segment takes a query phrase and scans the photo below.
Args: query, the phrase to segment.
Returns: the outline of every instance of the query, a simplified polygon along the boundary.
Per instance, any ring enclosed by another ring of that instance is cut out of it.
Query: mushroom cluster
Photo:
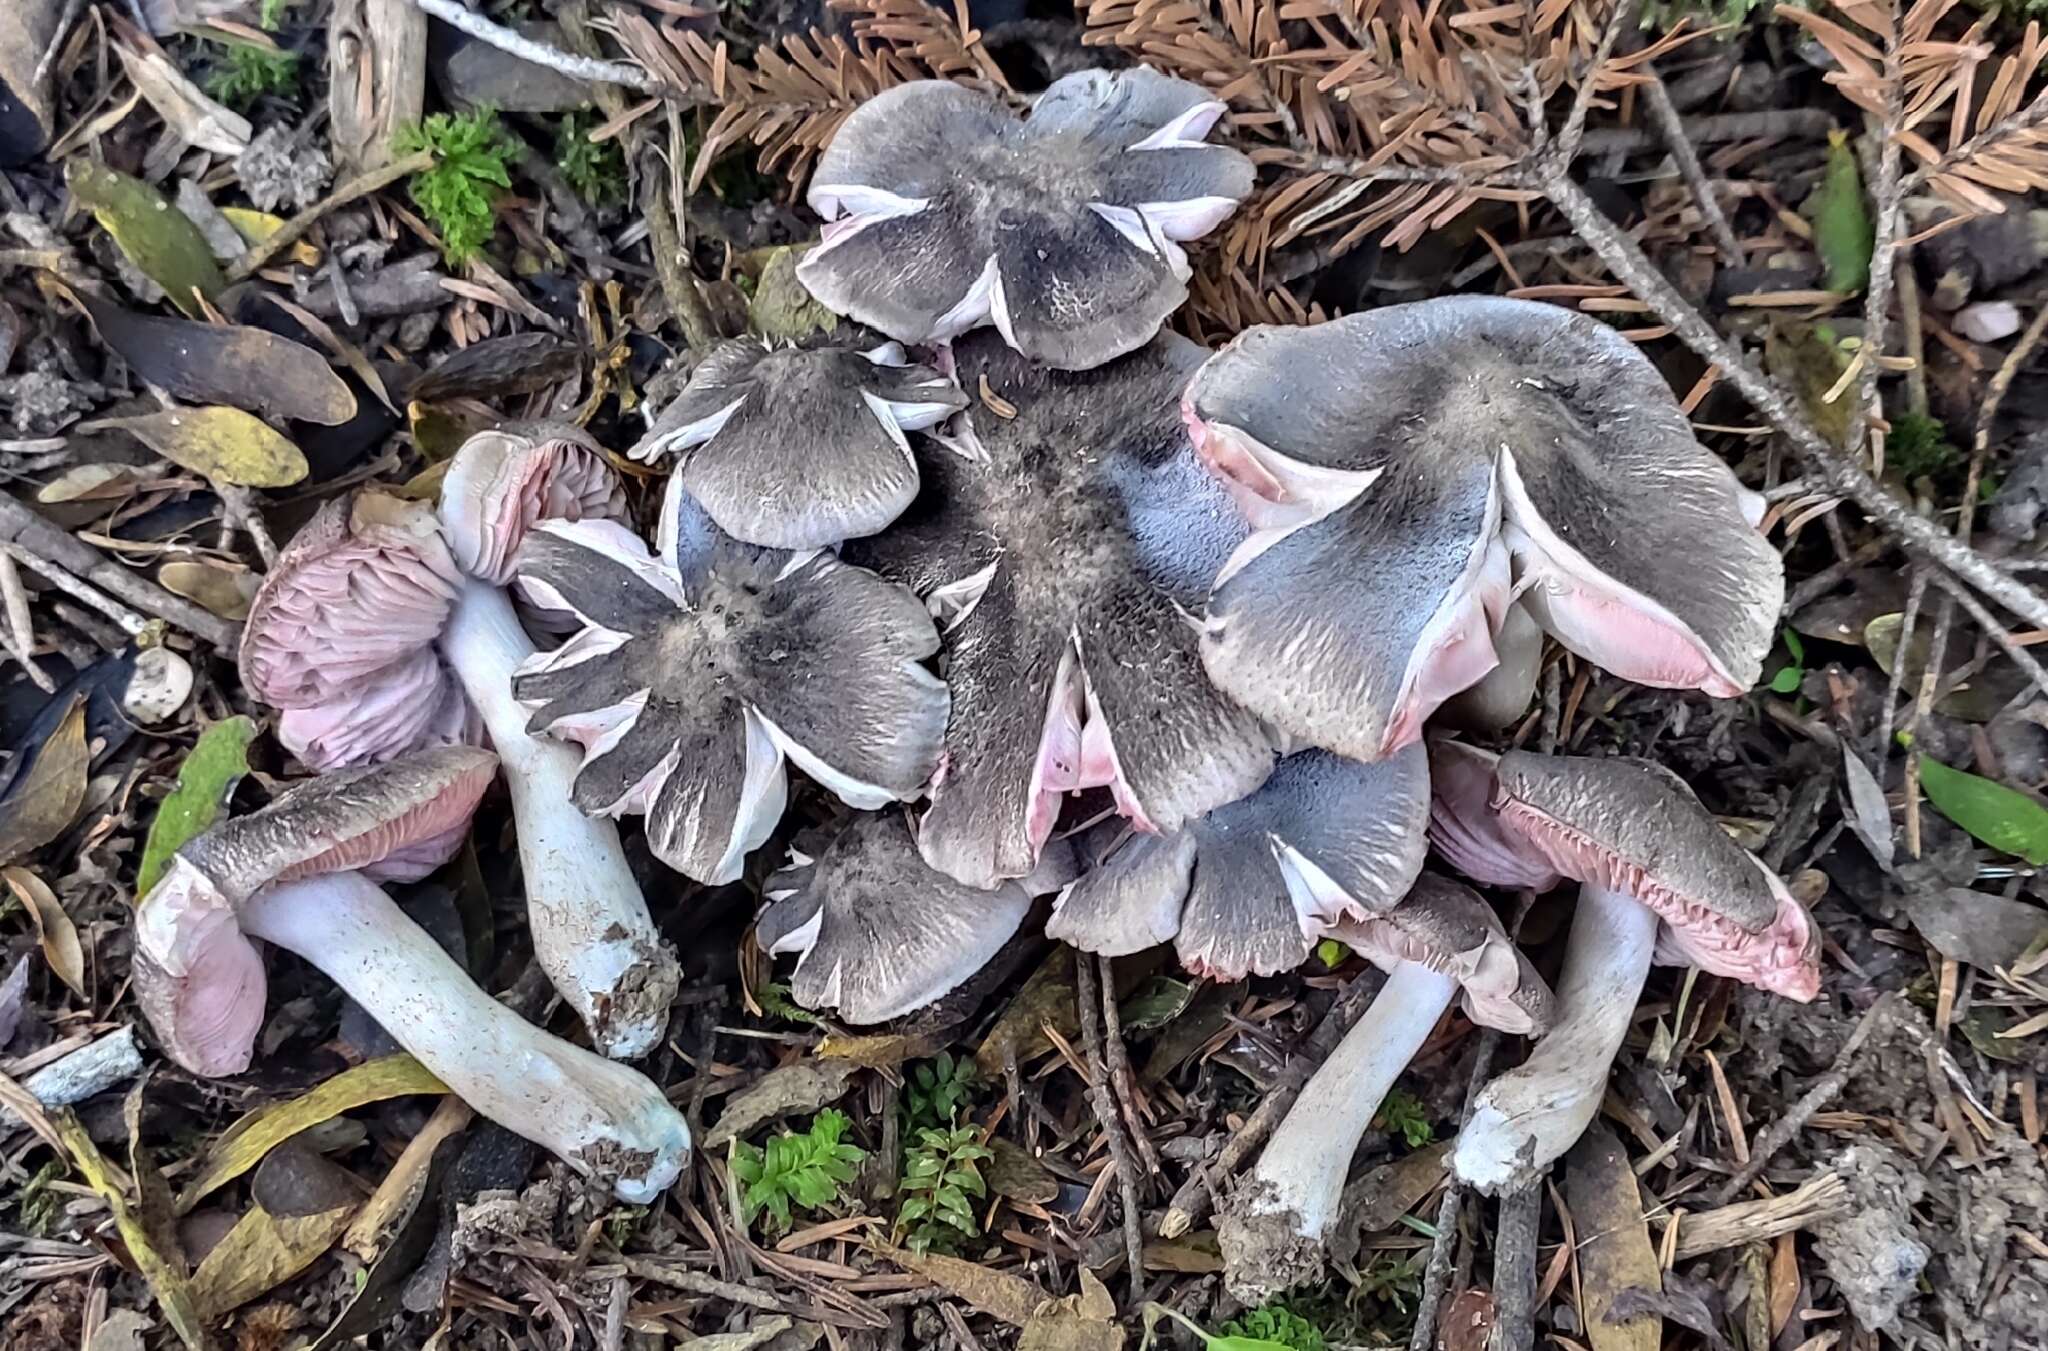
[[[706,885],[736,881],[785,818],[792,765],[838,804],[767,879],[754,942],[794,959],[794,997],[857,1025],[897,1017],[961,985],[1051,900],[1047,935],[1106,956],[1172,943],[1188,971],[1222,980],[1283,973],[1332,938],[1388,970],[1385,991],[1302,1093],[1221,1225],[1228,1282],[1250,1299],[1314,1275],[1344,1238],[1332,1230],[1347,1169],[1377,1104],[1456,1002],[1473,1022],[1541,1038],[1527,1064],[1496,1082],[1456,1154],[1461,1175],[1496,1188],[1543,1169],[1585,1127],[1651,961],[1679,960],[1803,1000],[1819,986],[1812,922],[1774,874],[1732,842],[1685,787],[1652,767],[1423,740],[1426,724],[1494,734],[1526,715],[1545,638],[1627,680],[1732,698],[1755,682],[1784,591],[1780,560],[1757,532],[1759,500],[1703,445],[1657,370],[1620,334],[1582,313],[1525,301],[1466,295],[1385,308],[1307,328],[1253,327],[1215,354],[1161,328],[1186,295],[1186,245],[1218,226],[1252,189],[1252,162],[1207,138],[1225,106],[1196,86],[1142,68],[1063,77],[1024,112],[936,80],[892,88],[846,118],[821,156],[808,200],[827,224],[796,275],[842,325],[791,345],[741,337],[706,353],[630,455],[669,468],[652,542],[633,529],[617,479],[579,433],[509,429],[471,440],[446,479],[439,511],[368,494],[333,504],[293,544],[253,612],[243,668],[310,767],[409,763],[489,738],[512,792],[537,954],[605,1052],[631,1057],[660,1034],[676,968],[620,855],[615,820],[639,816],[655,859]],[[241,1030],[260,966],[214,931],[262,932],[241,894],[192,909],[165,965],[221,973],[194,1016]],[[1583,889],[1555,997],[1476,891],[1423,869],[1430,849],[1479,886]]]

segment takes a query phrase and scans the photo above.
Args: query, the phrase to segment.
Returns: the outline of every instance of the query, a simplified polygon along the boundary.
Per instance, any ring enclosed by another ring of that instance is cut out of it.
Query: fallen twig
[[[1783,1195],[1724,1205],[1715,1209],[1681,1217],[1675,1249],[1675,1259],[1682,1261],[1746,1243],[1767,1240],[1840,1215],[1848,1209],[1850,1201],[1846,1186],[1837,1173],[1830,1171],[1817,1174],[1795,1190]]]
[[[65,1107],[81,1102],[138,1074],[143,1066],[132,1026],[124,1026],[59,1059],[21,1081],[21,1087],[43,1108]],[[31,1125],[16,1112],[0,1107],[0,1135]]]
[[[1742,249],[1708,179],[1693,142],[1689,137],[1661,77],[1652,71],[1640,90],[1649,120],[1662,137],[1683,180],[1690,189],[1726,267],[1741,267],[1745,261]]]
[[[0,494],[0,543],[16,546],[16,558],[35,571],[37,560],[60,569],[151,616],[157,617],[229,654],[238,644],[241,627],[161,588],[153,582],[107,559],[101,553],[47,522],[29,507],[6,494]]]
[[[4,617],[4,626],[0,626],[0,643],[21,666],[30,681],[47,694],[55,691],[55,683],[33,660],[34,632],[26,595],[12,554],[0,549],[0,617]]]
[[[1114,999],[1114,987],[1108,960],[1077,952],[1075,958],[1077,997],[1089,1078],[1087,1092],[1106,1140],[1118,1186],[1133,1308],[1142,1301],[1144,1292],[1143,1234],[1137,1183],[1137,1170],[1119,1113],[1104,1046],[1096,976],[1097,961],[1101,961],[1101,999]]]
[[[1822,109],[1794,108],[1781,110],[1720,114],[1682,120],[1680,125],[1687,140],[1694,146],[1720,144],[1754,139],[1823,138],[1836,122],[1834,115]],[[1580,144],[1581,153],[1589,155],[1624,153],[1646,149],[1669,140],[1661,127],[1652,126],[1633,128],[1603,128],[1587,131]]]
[[[634,65],[571,54],[519,34],[462,5],[458,0],[411,0],[419,10],[486,43],[523,60],[557,71],[573,79],[622,85],[647,93],[659,92],[661,85],[650,73]]]

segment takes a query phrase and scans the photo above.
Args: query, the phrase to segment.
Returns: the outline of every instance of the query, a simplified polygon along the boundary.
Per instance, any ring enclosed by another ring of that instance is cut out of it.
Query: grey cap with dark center
[[[1407,891],[1423,865],[1428,795],[1426,756],[1418,746],[1371,765],[1320,751],[1301,752],[1282,760],[1262,786],[1244,799],[1216,808],[1169,837],[1133,836],[1062,893],[1047,933],[1086,949],[1115,955],[1172,937],[1184,967],[1223,980],[1290,970],[1306,958],[1319,931],[1343,918],[1389,911]]]
[[[947,686],[920,665],[939,645],[930,617],[909,591],[824,553],[787,553],[718,539],[686,578],[652,557],[638,539],[615,525],[544,525],[527,544],[520,578],[531,595],[577,616],[584,627],[561,648],[532,659],[514,679],[514,695],[535,709],[530,726],[584,743],[587,757],[573,788],[576,805],[594,814],[646,813],[650,846],[669,865],[704,882],[728,882],[779,818],[785,799],[784,755],[849,804],[869,809],[920,795],[938,757],[948,706]]]
[[[901,812],[858,815],[810,859],[799,856],[767,880],[763,891],[770,901],[756,925],[756,942],[769,953],[798,955],[790,989],[797,1002],[812,1009],[832,1009],[849,1024],[870,1024],[897,1017],[942,997],[973,975],[1014,935],[1031,907],[1032,895],[1022,883],[1011,880],[992,890],[969,887],[929,867],[921,857]]]
[[[1536,1035],[1548,1029],[1556,1015],[1555,998],[1546,983],[1506,934],[1492,908],[1467,886],[1425,871],[1398,905],[1383,914],[1343,920],[1329,927],[1328,934],[1383,967],[1410,960],[1457,979],[1468,1015],[1480,1024],[1523,1035]]]
[[[1275,759],[1274,741],[1259,720],[1214,689],[1201,667],[1191,609],[1245,528],[1222,492],[1198,470],[1177,415],[1177,397],[1201,350],[1171,335],[1093,372],[1061,373],[1035,366],[988,335],[975,335],[954,349],[963,388],[987,388],[1002,406],[976,406],[950,448],[927,439],[918,446],[925,487],[908,513],[883,536],[848,543],[843,556],[912,586],[940,619],[953,702],[943,762],[919,836],[927,860],[962,880],[981,887],[1028,873],[1068,790],[1109,785],[1126,816],[1163,832],[1257,787]]]
[[[1335,567],[1336,542],[1319,561],[1282,548],[1294,536],[1318,537],[1348,520],[1346,546],[1376,554],[1391,541],[1412,590],[1473,556],[1465,530],[1442,530],[1427,564],[1415,524],[1445,522],[1480,508],[1479,477],[1490,472],[1500,546],[1513,557],[1514,587],[1537,620],[1566,646],[1629,680],[1730,696],[1750,687],[1771,640],[1783,587],[1782,562],[1752,527],[1756,500],[1696,438],[1663,377],[1624,337],[1596,320],[1559,307],[1490,297],[1458,296],[1384,308],[1308,328],[1252,328],[1216,356],[1191,385],[1186,406],[1207,460],[1262,527],[1218,588],[1218,622],[1227,637],[1233,586],[1255,614],[1314,571]],[[1279,643],[1298,631],[1270,623],[1257,640],[1206,648],[1220,681],[1254,703],[1273,699],[1277,722],[1301,736],[1328,739],[1334,700],[1381,692],[1336,659],[1348,649],[1327,639],[1298,645],[1316,660],[1281,662]],[[1358,647],[1379,636],[1380,614],[1342,606],[1325,622]],[[1251,683],[1272,665],[1299,672],[1263,696]],[[1505,596],[1485,602],[1495,626]],[[1263,569],[1284,574],[1260,584]]]
[[[826,222],[822,243],[799,264],[798,277],[823,304],[906,342],[944,340],[989,322],[1032,360],[1062,369],[1086,369],[1144,345],[1185,297],[1188,265],[1180,244],[1213,230],[1252,189],[1254,168],[1242,153],[1202,141],[1225,107],[1199,87],[1139,66],[1118,72],[1080,71],[1054,82],[1021,120],[995,97],[939,80],[902,84],[865,102],[840,125],[819,161],[807,199]]]
[[[918,488],[917,468],[904,434],[930,427],[964,408],[966,400],[952,381],[930,366],[911,363],[899,344],[875,340],[862,347],[835,340],[778,348],[748,336],[730,341],[709,354],[631,454],[642,461],[674,452],[681,485],[726,533],[751,544],[792,549],[825,547],[881,530],[910,504]]]

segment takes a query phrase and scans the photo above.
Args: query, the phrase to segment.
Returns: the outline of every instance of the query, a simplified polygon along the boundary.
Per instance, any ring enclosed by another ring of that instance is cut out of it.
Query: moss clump
[[[400,155],[428,149],[435,158],[434,166],[413,176],[409,189],[412,198],[442,238],[444,256],[453,265],[469,260],[488,243],[495,228],[495,206],[511,184],[509,164],[520,148],[491,108],[482,108],[468,114],[432,114],[418,127],[401,130],[393,144]]]

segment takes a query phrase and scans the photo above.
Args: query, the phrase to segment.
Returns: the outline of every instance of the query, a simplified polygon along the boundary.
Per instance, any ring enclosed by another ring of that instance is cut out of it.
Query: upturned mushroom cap
[[[364,681],[334,694],[318,706],[282,710],[277,723],[277,739],[306,766],[317,771],[383,762],[422,746],[480,744],[484,738],[481,723],[461,687],[432,648],[423,648]]]
[[[460,592],[461,576],[431,508],[370,490],[326,503],[286,546],[253,601],[238,654],[244,683],[260,700],[284,710],[310,709],[351,700],[376,700],[375,686],[394,680],[405,696],[431,706],[418,668],[405,666],[437,639]]]
[[[455,854],[481,797],[495,775],[497,758],[486,750],[450,746],[420,751],[388,764],[341,771],[306,781],[256,813],[222,822],[181,848],[156,886],[139,902],[136,913],[134,979],[138,1000],[171,1058],[193,1072],[213,1078],[246,1069],[263,1019],[265,986],[261,956],[240,929],[236,909],[269,883],[351,870],[395,878],[420,878]]]
[[[1503,825],[1526,840],[1533,851],[1561,874],[1635,897],[1661,917],[1675,945],[1702,968],[1804,1001],[1818,992],[1818,938],[1809,915],[1772,872],[1728,836],[1685,784],[1660,767],[1630,759],[1546,756],[1517,751],[1504,754],[1495,767],[1494,807]]]
[[[1469,744],[1433,736],[1428,743],[1431,798],[1429,829],[1430,843],[1445,861],[1469,878],[1484,885],[1548,891],[1561,881],[1563,876],[1502,821],[1494,805],[1498,754]]]
[[[1245,529],[1224,495],[1196,464],[1175,410],[1179,391],[1202,353],[1171,334],[1102,368],[1078,373],[1047,372],[987,335],[974,335],[954,348],[962,388],[989,390],[1000,402],[964,414],[958,450],[919,440],[923,488],[909,512],[883,536],[848,542],[842,556],[910,586],[940,619],[953,702],[943,759],[918,839],[928,862],[961,880],[983,888],[1030,872],[1068,791],[1109,785],[1123,814],[1146,830],[1167,831],[1258,786],[1277,757],[1273,739],[1258,719],[1220,694],[1203,674],[1188,613]]]
[[[1220,685],[1294,734],[1352,754],[1376,754],[1413,736],[1435,701],[1483,676],[1494,660],[1476,614],[1497,629],[1506,599],[1502,555],[1512,555],[1515,589],[1540,624],[1573,651],[1635,682],[1733,696],[1755,683],[1783,595],[1782,562],[1752,528],[1747,495],[1724,464],[1701,446],[1656,368],[1612,328],[1561,307],[1489,297],[1457,296],[1370,311],[1311,328],[1251,328],[1215,357],[1191,385],[1186,406],[1206,460],[1262,527],[1219,580],[1203,654]],[[1352,597],[1342,607],[1322,603],[1325,590]]]
[[[902,813],[887,812],[856,817],[812,859],[798,854],[764,884],[770,903],[757,922],[755,941],[769,954],[798,954],[790,989],[795,1000],[809,1009],[833,1009],[848,1024],[872,1024],[903,1015],[951,992],[989,961],[1016,932],[1031,908],[1032,894],[1017,880],[988,891],[969,887],[933,869],[922,860]]]
[[[1423,865],[1428,794],[1426,756],[1418,746],[1371,765],[1315,750],[1282,759],[1263,785],[1244,799],[1219,807],[1167,837],[1135,835],[1061,892],[1046,933],[1087,950],[1122,956],[1173,937],[1182,965],[1191,971],[1225,980],[1283,972],[1299,965],[1328,925],[1389,910],[1407,893]]]
[[[729,882],[779,819],[786,797],[784,755],[849,805],[869,809],[918,797],[934,768],[947,715],[947,686],[920,665],[939,645],[930,617],[910,592],[825,553],[786,553],[721,539],[683,575],[652,556],[636,536],[609,522],[541,525],[524,548],[520,583],[538,602],[574,615],[584,627],[559,649],[536,656],[514,677],[514,695],[535,710],[529,726],[582,744],[587,754],[572,791],[575,804],[593,814],[645,813],[650,847],[668,865],[703,882]]]
[[[1492,908],[1467,886],[1424,872],[1401,903],[1383,914],[1341,918],[1324,932],[1387,971],[1400,962],[1418,962],[1457,981],[1462,990],[1465,1010],[1475,1023],[1521,1035],[1536,1035],[1548,1029],[1556,1013],[1552,991],[1503,930]]]
[[[918,472],[905,433],[928,428],[966,407],[966,399],[952,382],[933,367],[912,364],[899,344],[890,341],[861,348],[839,343],[777,348],[749,336],[716,347],[693,371],[689,383],[629,454],[643,461],[671,452],[681,456],[674,475],[724,532],[748,543],[786,549],[820,548],[880,531],[908,507],[918,489]]]
[[[472,435],[458,450],[443,481],[439,510],[453,558],[464,573],[498,586],[508,585],[517,571],[519,549],[536,525],[547,520],[625,519],[626,503],[622,483],[587,434],[565,423],[514,424]]]
[[[798,278],[825,305],[908,343],[947,339],[990,322],[1030,360],[1060,369],[1086,369],[1141,347],[1185,298],[1189,269],[1180,244],[1213,230],[1251,190],[1255,171],[1239,152],[1203,140],[1225,107],[1197,86],[1140,67],[1116,72],[1078,71],[1051,84],[1021,120],[997,98],[939,80],[902,84],[867,101],[842,123],[820,159],[807,200],[826,222],[822,242],[799,263]]]

